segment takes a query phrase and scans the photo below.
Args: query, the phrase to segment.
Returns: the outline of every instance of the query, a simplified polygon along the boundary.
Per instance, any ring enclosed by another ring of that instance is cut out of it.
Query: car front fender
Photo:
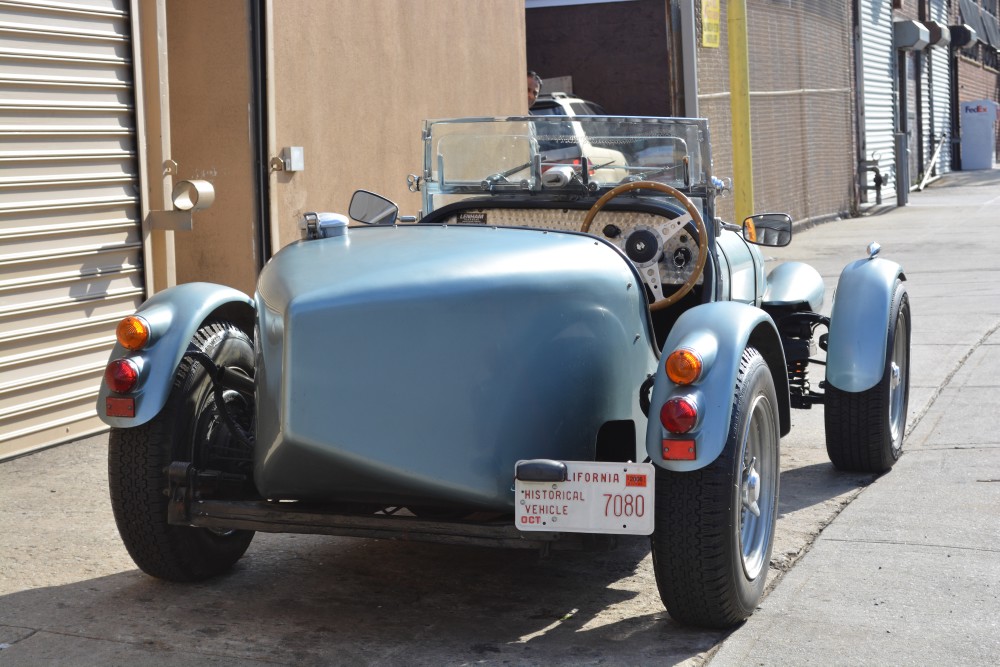
[[[141,305],[136,314],[146,320],[150,329],[150,342],[142,349],[132,353],[116,342],[109,359],[130,358],[139,369],[138,389],[127,395],[135,399],[134,417],[108,416],[106,406],[108,396],[121,396],[110,391],[105,380],[101,384],[97,405],[98,416],[107,424],[116,427],[134,427],[147,422],[160,412],[168,398],[176,371],[191,339],[201,324],[214,315],[232,322],[253,336],[254,302],[246,295],[230,287],[207,283],[186,283],[159,292]]]
[[[789,391],[783,351],[776,327],[767,313],[751,305],[737,302],[716,302],[701,305],[686,311],[678,320],[668,336],[657,370],[651,399],[646,438],[647,453],[653,463],[672,471],[681,472],[697,470],[711,463],[722,453],[728,437],[734,393],[743,353],[748,346],[756,347],[766,359],[775,383],[782,436],[790,429]],[[689,397],[698,407],[699,418],[694,428],[684,436],[671,436],[662,426],[659,416],[662,405],[672,397]],[[674,383],[667,377],[664,366],[669,354],[679,348],[687,348],[695,351],[702,358],[703,370],[699,379],[691,385],[683,386]],[[664,438],[679,438],[693,439],[695,446],[694,458],[690,460],[664,459],[663,448]]]
[[[831,316],[827,354],[826,381],[839,390],[856,393],[867,390],[876,385],[883,375],[892,298],[896,279],[906,280],[900,264],[880,258],[858,260],[847,265],[842,272],[837,285]]]

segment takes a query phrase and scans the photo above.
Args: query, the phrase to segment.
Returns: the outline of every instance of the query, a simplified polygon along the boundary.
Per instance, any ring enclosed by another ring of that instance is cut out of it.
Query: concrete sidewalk
[[[892,471],[872,483],[821,534],[805,556],[781,580],[746,624],[731,634],[709,660],[712,667],[731,665],[996,665],[1000,659],[1000,429],[996,428],[1000,405],[1000,265],[995,238],[1000,230],[1000,170],[954,174],[911,198],[910,206],[880,214],[878,224],[912,228],[914,242],[926,243],[926,260],[905,265],[914,319],[912,379],[909,427],[902,458]],[[962,247],[962,265],[934,260],[941,243]],[[928,221],[939,221],[927,237]]]

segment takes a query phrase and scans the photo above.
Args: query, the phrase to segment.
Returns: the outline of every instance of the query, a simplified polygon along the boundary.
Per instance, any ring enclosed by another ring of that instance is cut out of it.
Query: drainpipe
[[[908,67],[908,53],[904,50],[897,48],[896,52],[899,99],[898,104],[898,130],[894,136],[894,144],[896,167],[896,192],[897,206],[905,206],[908,202],[908,195],[910,186],[909,163],[909,155],[910,149],[908,141],[909,126],[908,83],[907,71]]]
[[[733,186],[735,221],[738,224],[753,213],[754,205],[749,86],[749,69],[746,0],[733,0],[728,3],[728,15],[727,19],[728,33],[729,68],[734,182]]]
[[[909,20],[900,20],[892,22],[892,42],[897,64],[898,81],[897,86],[899,92],[898,109],[899,117],[897,125],[898,130],[895,136],[895,151],[897,206],[903,206],[907,204],[910,186],[909,161],[910,148],[909,144],[908,95],[908,66],[911,52],[919,52],[930,43],[930,34],[927,27],[915,21]]]

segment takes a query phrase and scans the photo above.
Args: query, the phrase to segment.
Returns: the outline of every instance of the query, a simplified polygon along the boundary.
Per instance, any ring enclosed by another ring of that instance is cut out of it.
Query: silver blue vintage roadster
[[[649,535],[658,590],[669,613],[682,623],[725,628],[749,617],[764,592],[778,507],[780,437],[790,430],[790,410],[824,403],[827,447],[833,464],[846,470],[886,471],[901,454],[909,384],[910,309],[901,266],[878,256],[877,244],[842,270],[830,316],[822,315],[825,286],[816,269],[787,261],[766,272],[760,247],[790,243],[792,222],[786,214],[757,214],[734,226],[714,216],[721,183],[713,175],[707,122],[695,119],[549,116],[428,121],[424,129],[425,164],[409,183],[422,193],[422,213],[404,221],[390,201],[364,190],[355,194],[347,216],[329,212],[305,215],[302,240],[283,249],[262,270],[254,297],[211,283],[184,284],[157,294],[120,324],[97,408],[111,428],[109,462],[111,499],[121,538],[140,569],[174,582],[204,579],[227,571],[245,552],[255,531],[313,533],[549,550],[608,547],[621,535]],[[826,365],[818,380],[807,372],[813,363]]]

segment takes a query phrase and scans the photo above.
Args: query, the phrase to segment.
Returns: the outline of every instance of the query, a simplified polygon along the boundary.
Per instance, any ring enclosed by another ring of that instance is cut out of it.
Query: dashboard
[[[591,226],[591,234],[601,237],[618,247],[635,264],[656,302],[669,295],[669,286],[681,285],[689,278],[696,265],[698,256],[698,242],[690,215],[686,212],[681,215],[669,210],[659,213],[605,209],[598,214]],[[443,224],[467,224],[512,227],[521,227],[559,231],[580,231],[587,211],[578,209],[542,208],[463,208],[433,222]],[[701,284],[704,276],[699,276],[695,284]]]

